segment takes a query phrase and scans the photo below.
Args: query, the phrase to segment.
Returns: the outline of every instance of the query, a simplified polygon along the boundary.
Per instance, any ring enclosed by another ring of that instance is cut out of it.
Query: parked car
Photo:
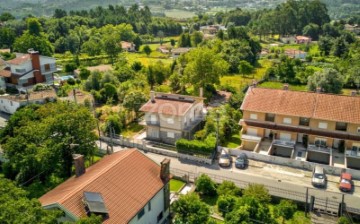
[[[326,187],[326,177],[324,169],[322,166],[316,165],[313,170],[312,177],[312,185],[316,187]]]
[[[241,153],[236,159],[235,163],[235,167],[238,168],[246,168],[246,167],[248,164],[248,159],[246,154],[245,153]]]
[[[226,151],[222,151],[222,152],[219,159],[219,166],[225,167],[229,167],[231,165],[232,159],[231,157]]]
[[[340,181],[339,188],[340,190],[346,192],[350,192],[352,189],[352,175],[348,173],[344,172],[342,173],[341,173],[340,177]]]

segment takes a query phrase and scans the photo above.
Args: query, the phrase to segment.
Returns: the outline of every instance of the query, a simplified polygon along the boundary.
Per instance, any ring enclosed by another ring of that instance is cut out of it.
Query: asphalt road
[[[360,198],[359,196],[360,188],[355,186],[355,191],[351,194],[342,194],[338,189],[336,182],[329,181],[326,189],[317,189],[312,187],[311,182],[311,178],[308,171],[294,169],[284,168],[280,166],[270,164],[266,164],[255,161],[250,161],[250,165],[246,170],[241,170],[234,167],[234,163],[231,168],[221,168],[216,163],[211,165],[199,164],[188,160],[181,161],[176,158],[171,158],[171,162],[170,166],[172,171],[175,175],[188,175],[191,180],[202,173],[209,175],[213,180],[220,183],[224,180],[230,180],[242,188],[249,183],[257,183],[267,186],[271,194],[277,196],[300,201],[306,201],[306,192],[308,188],[308,201],[312,195],[315,197],[315,206],[321,209],[333,211],[333,212],[337,211],[339,204],[342,200],[343,195],[344,195],[344,201],[349,209],[359,209],[360,213]],[[159,164],[166,156],[150,153],[146,153],[144,154]],[[123,148],[119,146],[115,146],[114,151],[122,150]],[[105,143],[102,142],[102,148],[105,148]],[[328,178],[332,179],[336,178]]]

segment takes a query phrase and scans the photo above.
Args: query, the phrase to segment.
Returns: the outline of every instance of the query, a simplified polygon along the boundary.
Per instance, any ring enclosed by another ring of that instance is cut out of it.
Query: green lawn
[[[175,179],[171,179],[170,182],[170,191],[173,192],[179,192],[185,184],[185,182]]]
[[[122,132],[121,134],[125,137],[132,137],[139,132],[144,129],[144,126],[141,125],[136,122],[133,122],[128,125],[127,126]]]
[[[240,134],[237,134],[233,135],[230,139],[225,142],[224,147],[231,148],[236,148],[241,145],[241,139]]]
[[[277,82],[265,82],[258,85],[261,87],[275,89],[282,89],[284,84],[285,83]],[[306,85],[289,85],[289,89],[291,90],[298,91],[305,91],[307,90]]]
[[[135,61],[139,61],[140,62],[145,66],[156,63],[157,61],[161,61],[165,64],[170,64],[174,61],[172,60],[174,59],[168,58],[168,56],[156,51],[153,51],[149,56],[149,58],[146,54],[142,53],[125,53],[127,59],[129,64],[133,64]]]
[[[197,15],[193,12],[181,10],[173,9],[171,10],[166,10],[165,13],[166,17],[168,17],[178,19],[184,19],[191,18]]]
[[[258,61],[260,65],[259,67],[255,69],[253,73],[247,76],[244,76],[240,74],[231,75],[227,75],[220,78],[220,81],[221,85],[228,85],[233,86],[236,90],[241,90],[248,85],[251,85],[254,79],[257,80],[261,80],[265,73],[267,69],[271,67],[272,66],[272,62],[270,60],[266,59],[262,59]]]

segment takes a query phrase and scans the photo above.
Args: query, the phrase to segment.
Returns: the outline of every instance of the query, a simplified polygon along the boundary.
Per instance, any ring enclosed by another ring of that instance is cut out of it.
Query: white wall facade
[[[19,102],[4,98],[0,98],[0,111],[10,114],[14,114],[17,109],[21,106],[21,103]]]
[[[0,89],[6,89],[6,85],[5,78],[4,77],[0,77]]]
[[[32,65],[31,60],[30,60],[26,61],[26,62],[19,65],[17,65],[11,64],[11,72],[15,74],[23,74],[32,70]],[[15,71],[18,69],[25,69],[25,71],[23,72],[19,72]]]
[[[138,214],[135,215],[133,219],[128,223],[130,224],[159,224],[163,223],[163,222],[169,214],[169,209],[166,210],[168,211],[164,211],[164,188],[162,188],[150,201],[150,202],[146,204],[144,208],[144,213],[140,219],[138,218]],[[158,221],[158,217],[161,212],[163,213],[162,215],[162,219]],[[152,205],[150,205],[151,209],[149,211],[149,203]]]

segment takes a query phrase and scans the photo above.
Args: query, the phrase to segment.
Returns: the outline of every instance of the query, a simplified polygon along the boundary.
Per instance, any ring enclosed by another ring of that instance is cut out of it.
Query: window
[[[157,116],[155,115],[151,115],[150,118],[150,122],[153,124],[157,123]]]
[[[151,201],[149,201],[148,206],[148,211],[151,211]]]
[[[45,71],[50,71],[50,64],[45,64],[44,67],[45,67]]]
[[[315,138],[315,146],[320,147],[326,147],[326,139],[319,138]]]
[[[327,123],[325,122],[319,122],[318,128],[325,129],[328,127]]]
[[[265,117],[265,120],[270,122],[274,122],[275,118],[275,114],[273,114],[267,113]]]
[[[15,69],[15,72],[18,73],[22,73],[26,72],[26,69]]]
[[[292,119],[290,118],[284,118],[283,121],[283,123],[287,124],[291,124],[292,123]]]
[[[162,220],[163,216],[163,212],[161,211],[157,217],[157,222],[160,222]]]
[[[252,119],[256,120],[257,118],[257,114],[250,114],[250,119]]]
[[[143,207],[137,215],[139,221],[145,213],[145,209]]]
[[[336,130],[341,131],[346,131],[347,129],[347,123],[340,122],[336,122]]]
[[[167,132],[167,137],[170,138],[174,138],[175,136],[173,132]]]
[[[299,125],[305,126],[309,126],[309,118],[306,118],[300,117]]]
[[[357,128],[357,133],[360,134],[360,127]]]
[[[167,121],[168,124],[174,124],[174,119],[172,118],[168,118]]]

